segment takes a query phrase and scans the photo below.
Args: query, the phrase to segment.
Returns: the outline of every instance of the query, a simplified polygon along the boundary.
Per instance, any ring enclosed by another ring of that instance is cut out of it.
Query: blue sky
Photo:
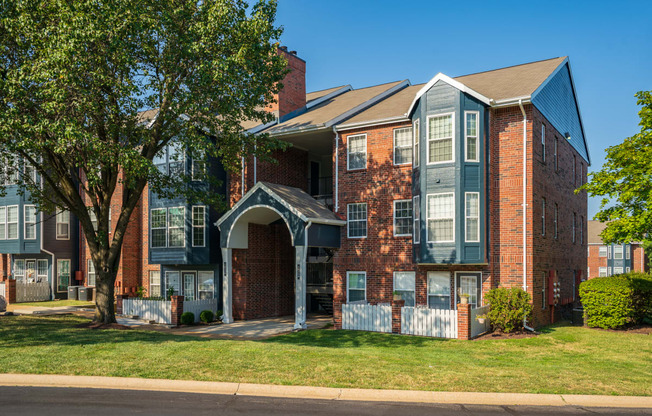
[[[592,161],[591,171],[599,169],[604,160],[605,148],[618,143],[639,131],[638,109],[634,95],[638,90],[652,90],[652,1],[581,1],[575,0],[538,2],[526,1],[461,1],[457,2],[361,0],[279,0],[277,23],[285,28],[281,41],[307,62],[307,90],[311,91],[349,84],[356,88],[397,80],[408,79],[414,84],[426,82],[438,72],[456,76],[560,56],[569,56]],[[589,215],[591,219],[599,207],[599,201],[589,199]]]

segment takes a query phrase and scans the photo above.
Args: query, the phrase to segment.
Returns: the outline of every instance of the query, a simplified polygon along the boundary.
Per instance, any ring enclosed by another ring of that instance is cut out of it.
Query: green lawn
[[[0,317],[0,373],[30,373],[88,375],[203,380],[314,386],[467,391],[637,395],[652,395],[652,336],[638,334],[618,333],[565,326],[550,327],[539,337],[514,340],[488,340],[468,342],[348,331],[316,330],[304,331],[260,341],[213,340],[155,332],[131,330],[127,331],[78,329],[73,326],[88,320],[73,316],[45,317],[20,316],[16,317]]]
[[[13,305],[17,308],[20,308],[21,306],[52,307],[75,306],[80,306],[95,307],[93,302],[74,300],[52,300],[54,301],[33,302],[19,303]]]

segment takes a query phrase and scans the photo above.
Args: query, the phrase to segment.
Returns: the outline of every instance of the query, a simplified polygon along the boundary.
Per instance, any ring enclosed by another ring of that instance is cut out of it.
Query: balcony
[[[309,178],[307,187],[309,194],[315,198],[318,201],[322,203],[330,209],[332,210],[333,206],[333,176],[327,177]]]

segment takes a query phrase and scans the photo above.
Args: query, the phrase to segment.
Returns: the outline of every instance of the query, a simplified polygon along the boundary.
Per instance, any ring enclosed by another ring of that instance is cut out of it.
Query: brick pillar
[[[171,296],[171,324],[174,326],[180,326],[181,316],[183,313],[183,306],[184,296]]]
[[[470,321],[471,311],[471,304],[458,304],[457,306],[458,334],[457,338],[461,340],[467,340],[471,339],[471,325]]]
[[[401,333],[401,310],[405,304],[405,300],[393,300],[391,304],[392,306],[392,333],[399,334]]]
[[[128,296],[126,295],[119,294],[117,295],[116,296],[116,314],[119,315],[123,315],[123,300],[128,298]]]
[[[11,304],[16,303],[16,280],[10,279],[5,281],[6,298],[7,304]]]

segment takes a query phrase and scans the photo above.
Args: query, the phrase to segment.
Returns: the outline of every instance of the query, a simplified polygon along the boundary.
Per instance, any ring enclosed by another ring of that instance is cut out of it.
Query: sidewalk
[[[289,386],[216,382],[104,377],[48,375],[0,374],[0,386],[26,386],[49,387],[91,388],[179,392],[191,393],[313,399],[390,402],[483,405],[560,406],[641,408],[652,409],[652,397],[628,396],[603,396],[552,394],[486,393],[458,392],[444,392],[358,389],[299,386]]]

